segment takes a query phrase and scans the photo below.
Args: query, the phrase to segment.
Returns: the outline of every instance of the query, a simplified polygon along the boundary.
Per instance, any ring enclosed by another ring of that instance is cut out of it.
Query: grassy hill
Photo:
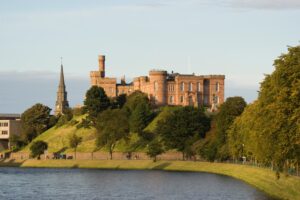
[[[77,151],[80,152],[106,151],[108,151],[105,148],[101,149],[97,149],[95,144],[96,138],[96,132],[95,128],[86,129],[86,128],[77,129],[75,125],[70,122],[60,127],[53,127],[43,133],[33,140],[33,142],[40,140],[44,141],[48,143],[48,152],[70,152],[74,150],[69,148],[69,138],[74,132],[83,139],[82,143],[78,146]],[[115,148],[115,151],[122,152],[126,152],[134,150],[135,151],[142,151],[140,152],[146,151],[146,148],[138,146],[138,144],[140,137],[135,133],[131,133],[130,140],[129,142],[125,142],[124,140],[120,141]],[[148,125],[145,129],[147,131],[154,131],[156,127],[158,121],[166,117],[172,110],[176,109],[176,107],[164,107],[159,113]],[[31,143],[21,150],[21,152],[29,152],[30,147],[32,143]],[[72,119],[80,121],[87,116],[77,116]]]

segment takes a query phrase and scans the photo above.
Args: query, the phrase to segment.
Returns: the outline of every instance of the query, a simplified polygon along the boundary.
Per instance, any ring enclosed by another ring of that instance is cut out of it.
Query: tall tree
[[[202,110],[191,107],[182,107],[182,108],[175,110],[168,115],[167,115],[165,119],[159,121],[156,128],[155,132],[162,138],[163,143],[167,149],[175,149],[183,153],[183,157],[184,159],[188,145],[191,145],[191,139],[194,143],[198,139],[204,138],[205,134],[210,128],[210,119],[206,116]]]
[[[86,98],[84,102],[85,109],[87,110],[89,119],[90,119],[94,124],[99,114],[100,113],[108,108],[109,108],[110,104],[109,98],[107,96],[103,88],[97,86],[93,86],[87,91],[86,96]]]
[[[138,104],[132,112],[130,116],[130,128],[131,132],[138,133],[140,136],[147,125],[151,119],[152,114],[150,108],[149,104],[145,102],[139,102]]]
[[[247,104],[246,104],[245,100],[241,97],[230,97],[226,99],[226,100],[221,106],[219,112],[216,117],[216,143],[217,153],[216,157],[222,160],[227,160],[230,156],[227,146],[227,131],[230,127],[234,121],[234,119],[242,114]]]
[[[300,87],[300,46],[288,47],[288,53],[282,55],[274,61],[275,71],[271,74],[266,76],[264,80],[261,84],[258,100],[246,110],[241,117],[237,119],[230,131],[230,137],[239,136],[239,132],[243,133],[246,138],[246,143],[245,147],[254,158],[256,160],[261,163],[270,164],[280,170],[285,169],[289,159],[289,161],[297,160],[298,154],[297,152],[300,141]]]
[[[96,144],[97,147],[105,147],[109,150],[110,156],[111,160],[112,159],[112,155],[115,147],[118,142],[123,139],[128,140],[129,138],[129,125],[127,116],[125,112],[119,109],[114,109],[112,110],[108,109],[110,110],[106,110],[99,115],[96,122],[97,135]]]
[[[72,148],[74,148],[75,158],[76,161],[77,148],[78,146],[82,141],[82,138],[76,135],[76,133],[73,133],[69,138],[69,146]]]
[[[22,137],[26,143],[30,142],[37,136],[43,132],[50,128],[50,113],[51,109],[45,105],[41,104],[38,103],[33,106],[25,111],[21,116],[22,132]]]

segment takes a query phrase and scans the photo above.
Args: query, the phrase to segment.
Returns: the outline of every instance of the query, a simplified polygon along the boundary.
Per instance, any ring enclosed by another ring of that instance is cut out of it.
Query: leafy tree
[[[39,157],[37,158],[40,159],[40,154],[41,156],[44,152],[44,151],[48,149],[48,144],[46,142],[42,141],[35,141],[35,143],[34,141],[30,147],[31,155],[31,156],[35,158],[35,157]]]
[[[157,140],[153,140],[153,141],[149,143],[148,147],[147,154],[148,155],[152,158],[155,163],[157,159],[157,156],[165,152],[161,143]]]
[[[151,119],[152,114],[150,108],[149,104],[145,102],[140,102],[135,108],[131,114],[130,119],[130,129],[131,131],[139,134],[140,136],[142,133],[142,132],[147,125]]]
[[[25,142],[27,143],[31,141],[37,136],[43,132],[50,128],[50,113],[51,109],[48,107],[41,104],[35,104],[35,105],[25,111],[21,116],[22,132],[22,136]]]
[[[127,100],[127,95],[126,94],[122,94],[118,96],[117,96],[115,100],[115,107],[121,109],[123,107]]]
[[[222,160],[226,160],[230,157],[227,145],[227,131],[230,127],[234,121],[235,118],[243,113],[244,109],[247,105],[245,101],[242,97],[230,97],[226,99],[226,100],[221,106],[219,112],[216,117],[216,143],[218,151],[215,153],[217,153],[216,157]]]
[[[163,143],[167,149],[175,149],[183,153],[183,159],[185,156],[187,146],[191,144],[191,141],[195,142],[199,139],[204,138],[205,134],[210,128],[210,119],[204,114],[203,110],[198,109],[191,107],[182,107],[171,112],[165,119],[159,121],[156,128],[155,132],[162,138]]]
[[[124,108],[128,113],[130,116],[132,113],[139,104],[150,104],[149,98],[148,98],[147,94],[143,93],[140,91],[135,91],[127,97],[127,100],[125,104],[124,103]]]
[[[76,159],[77,148],[82,141],[82,137],[77,136],[76,133],[72,133],[74,134],[70,135],[69,140],[69,144],[70,148],[74,148],[75,156],[75,161]]]
[[[85,109],[86,109],[90,120],[94,123],[96,121],[98,114],[110,107],[110,101],[105,92],[103,88],[97,86],[93,86],[87,91],[86,96],[86,98],[84,102]]]
[[[238,145],[234,141],[235,138],[244,138],[246,152],[251,155],[254,160],[258,162],[273,166],[273,168],[281,171],[288,168],[288,164],[299,159],[297,151],[300,139],[300,133],[299,129],[300,125],[300,54],[300,46],[288,47],[288,53],[280,55],[274,62],[275,71],[271,74],[266,76],[264,80],[261,84],[258,100],[253,104],[243,113],[241,117],[236,119],[233,126],[230,130],[230,145],[233,153],[238,151]]]
[[[129,140],[129,125],[126,113],[123,111],[119,109],[114,109],[112,110],[106,110],[101,113],[98,117],[96,123],[96,127],[98,135],[97,134],[96,145],[98,147],[104,147],[108,148],[110,155],[111,160],[112,158],[113,151],[118,141],[123,140],[121,139]]]

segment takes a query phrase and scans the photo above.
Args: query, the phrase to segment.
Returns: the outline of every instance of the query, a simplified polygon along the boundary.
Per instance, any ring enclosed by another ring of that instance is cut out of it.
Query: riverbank
[[[27,160],[23,161],[13,160],[0,161],[0,167],[30,167],[53,168],[82,168],[105,169],[135,170],[155,170],[178,171],[207,172],[230,176],[244,181],[276,198],[285,199],[300,199],[300,178],[290,176],[286,177],[282,174],[280,179],[276,181],[274,172],[268,169],[259,168],[250,166],[220,163],[199,162],[185,161],[163,161],[153,162],[149,160]]]

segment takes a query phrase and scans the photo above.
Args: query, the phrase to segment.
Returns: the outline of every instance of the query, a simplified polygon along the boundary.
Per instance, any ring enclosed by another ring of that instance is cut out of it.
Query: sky
[[[194,73],[203,75],[212,74],[222,74],[226,75],[225,90],[226,97],[233,96],[243,96],[249,104],[258,97],[259,84],[264,78],[264,74],[270,74],[274,70],[273,61],[283,53],[287,53],[287,46],[295,46],[300,44],[300,0],[108,0],[0,0],[0,113],[21,113],[26,109],[36,103],[42,103],[54,109],[58,84],[61,57],[62,57],[69,100],[71,106],[82,104],[86,90],[90,87],[89,72],[98,69],[97,56],[101,54],[106,54],[106,75],[116,77],[126,76],[128,80],[141,75],[147,75],[150,69],[162,69],[182,73]]]

